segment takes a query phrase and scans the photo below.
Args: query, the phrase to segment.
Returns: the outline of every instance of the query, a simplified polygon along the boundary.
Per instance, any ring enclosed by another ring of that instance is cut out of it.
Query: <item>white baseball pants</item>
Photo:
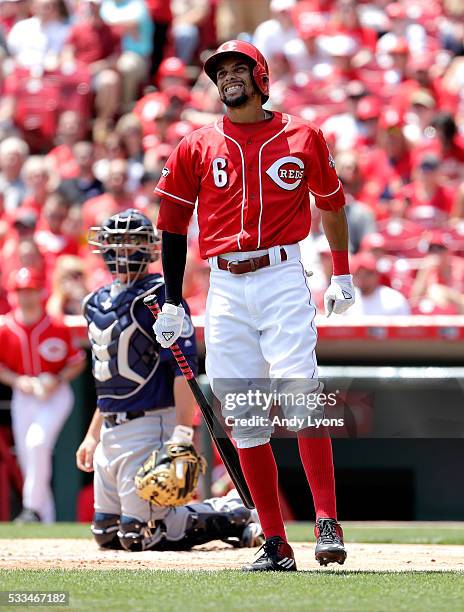
[[[24,477],[23,494],[23,506],[37,512],[45,523],[55,522],[55,505],[51,486],[53,449],[59,434],[72,409],[74,401],[73,393],[69,384],[61,384],[48,399],[43,400],[17,390],[13,391],[11,407],[12,425],[16,451],[20,467]]]
[[[280,247],[252,252],[233,252],[221,256],[229,260],[243,260],[269,253],[271,265],[253,272],[237,275],[218,269],[216,257],[210,258],[211,273],[205,320],[206,372],[215,395],[222,403],[229,383],[223,379],[235,379],[237,388],[245,388],[250,381],[269,378],[277,389],[288,384],[288,379],[302,379],[315,382],[318,375],[315,351],[317,336],[314,320],[316,311],[311,299],[311,294],[306,282],[306,275],[300,260],[300,248],[298,244],[284,246],[287,256],[287,261],[281,261]],[[232,435],[240,448],[260,445],[269,441],[273,429],[265,426],[253,426],[252,431],[232,429]],[[245,406],[240,416],[246,417],[247,411]]]

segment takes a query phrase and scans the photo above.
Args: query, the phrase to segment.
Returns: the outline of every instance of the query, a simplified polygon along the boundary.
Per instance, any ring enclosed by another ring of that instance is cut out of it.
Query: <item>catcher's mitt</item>
[[[197,453],[192,445],[173,443],[167,443],[161,451],[153,451],[142,466],[138,470],[135,477],[135,487],[138,495],[143,499],[159,506],[181,506],[189,502],[193,497],[197,486],[200,473],[204,473],[206,465],[205,459]]]

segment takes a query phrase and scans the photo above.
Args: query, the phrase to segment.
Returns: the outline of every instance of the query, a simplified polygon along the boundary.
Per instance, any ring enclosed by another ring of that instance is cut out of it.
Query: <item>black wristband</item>
[[[185,269],[187,252],[187,236],[163,231],[162,236],[162,257],[163,271],[165,282],[165,301],[176,306],[180,305],[182,301],[182,292],[183,278]]]

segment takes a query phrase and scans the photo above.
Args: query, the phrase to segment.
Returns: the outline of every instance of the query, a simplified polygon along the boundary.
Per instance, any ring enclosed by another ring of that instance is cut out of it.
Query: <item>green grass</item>
[[[70,538],[87,539],[91,537],[89,524],[77,523],[57,523],[48,525],[34,524],[16,525],[12,523],[0,522],[0,539],[23,538],[38,538],[42,539],[51,538]]]
[[[0,573],[1,590],[64,590],[70,593],[70,609],[123,610],[173,612],[183,609],[189,612],[216,611],[226,612],[230,610],[271,612],[282,610],[286,612],[311,611],[376,612],[390,611],[451,612],[464,610],[464,574],[455,572],[419,572],[404,573],[336,572],[326,571],[277,574],[245,574],[235,571],[204,572],[140,570],[89,571],[85,570],[64,571],[60,570],[37,571],[29,570],[7,570]]]
[[[368,522],[344,522],[345,541],[350,542],[378,543],[457,544],[464,545],[464,523],[449,523],[393,522],[389,523],[383,522],[376,523]],[[32,524],[19,526],[8,523],[0,523],[0,538],[90,538],[89,526],[85,524],[69,523],[59,523],[52,525],[42,525]],[[289,539],[295,542],[313,541],[312,533],[313,525],[309,523],[290,523],[287,527]]]

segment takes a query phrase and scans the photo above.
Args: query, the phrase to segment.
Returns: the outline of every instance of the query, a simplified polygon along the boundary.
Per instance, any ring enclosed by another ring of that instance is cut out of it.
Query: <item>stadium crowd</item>
[[[168,155],[185,135],[223,113],[215,87],[201,71],[202,61],[219,42],[238,36],[256,43],[271,65],[271,97],[265,108],[298,114],[321,127],[331,149],[346,194],[354,279],[359,293],[355,314],[464,314],[464,5],[461,0],[364,0],[127,0],[0,0],[0,315],[14,307],[15,297],[8,283],[14,271],[27,266],[42,275],[48,311],[55,316],[79,313],[82,296],[109,280],[108,272],[86,244],[87,230],[116,212],[135,206],[156,222],[159,201],[153,191]],[[302,245],[305,267],[314,274],[309,278],[318,307],[332,271],[328,244],[321,234],[315,208],[312,231]],[[203,313],[208,282],[208,267],[195,250],[196,227],[193,223],[184,294],[194,314]]]

